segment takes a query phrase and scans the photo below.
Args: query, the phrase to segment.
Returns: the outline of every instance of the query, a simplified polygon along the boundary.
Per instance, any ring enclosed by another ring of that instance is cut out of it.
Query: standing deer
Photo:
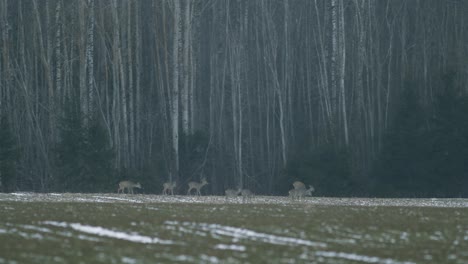
[[[297,198],[298,199],[300,199],[305,196],[311,196],[314,189],[310,184],[309,189],[303,188],[293,189],[289,191],[289,195],[293,200]]]
[[[172,195],[174,195],[173,191],[176,186],[176,182],[167,182],[163,184],[163,189],[162,194],[164,195],[168,195],[170,191],[171,196]]]
[[[127,193],[134,194],[133,189],[136,188],[142,188],[140,183],[135,183],[131,181],[121,181],[119,184],[118,193],[123,192],[121,193],[125,193],[125,189],[127,189]]]
[[[208,184],[205,177],[204,176],[201,180],[201,184],[200,182],[196,182],[192,181],[188,183],[189,188],[187,192],[187,195],[191,195],[191,191],[192,189],[196,189],[196,193],[197,195],[201,195],[201,193],[200,191],[202,187]]]

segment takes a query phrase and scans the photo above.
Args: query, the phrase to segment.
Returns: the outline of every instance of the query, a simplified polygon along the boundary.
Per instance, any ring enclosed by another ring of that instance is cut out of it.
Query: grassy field
[[[310,197],[301,201],[292,201],[285,197],[257,197],[249,201],[212,196],[205,197],[99,194],[46,194],[17,193],[13,194],[0,194],[0,263],[240,263],[385,263],[389,264],[412,263],[468,263],[468,199],[394,199],[322,198]]]

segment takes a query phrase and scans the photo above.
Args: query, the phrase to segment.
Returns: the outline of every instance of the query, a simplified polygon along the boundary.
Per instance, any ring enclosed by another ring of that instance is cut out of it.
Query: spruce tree
[[[17,146],[16,141],[12,132],[6,115],[2,115],[0,118],[0,185],[0,189],[7,192],[15,190],[16,170],[16,163],[19,157],[19,151]]]
[[[78,191],[80,188],[80,179],[83,173],[84,163],[83,156],[85,144],[85,132],[83,128],[80,111],[76,103],[69,99],[67,99],[64,108],[64,114],[59,123],[59,141],[55,149],[57,160],[58,171],[57,175],[57,185],[58,191]]]
[[[88,125],[84,125],[82,114],[76,104],[75,105],[70,99],[64,108],[64,116],[60,123],[60,139],[56,148],[56,152],[59,175],[57,185],[58,191],[83,192],[93,192],[108,191],[115,187],[111,180],[113,153],[109,143],[108,136],[105,131],[96,118],[89,118]]]

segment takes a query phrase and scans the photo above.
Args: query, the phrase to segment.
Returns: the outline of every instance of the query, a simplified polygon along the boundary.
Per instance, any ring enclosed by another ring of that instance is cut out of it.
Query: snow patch
[[[241,251],[245,251],[246,249],[246,247],[242,245],[237,245],[233,244],[229,245],[223,244],[218,244],[216,245],[215,245],[214,249],[225,250]]]
[[[83,225],[79,223],[70,223],[51,221],[45,221],[44,224],[60,227],[70,227],[74,230],[89,234],[97,235],[98,236],[114,238],[128,241],[132,242],[148,244],[156,244],[171,245],[176,243],[170,240],[165,240],[154,237],[145,236],[136,234],[131,234],[119,231],[116,231],[97,226]]]
[[[10,259],[7,261],[8,260],[1,257],[0,258],[0,263],[7,263],[12,264],[16,264],[19,262]]]
[[[11,195],[18,196],[25,196],[32,195],[32,193],[18,192],[16,193],[11,193]]]
[[[200,257],[203,262],[206,263],[220,263],[222,262],[218,258],[214,256],[209,256],[204,254],[203,253]]]
[[[51,233],[52,232],[51,230],[47,228],[41,227],[30,225],[20,225],[20,227],[24,228],[24,229],[36,231],[47,233]]]
[[[133,264],[137,263],[137,260],[132,258],[126,257],[122,257],[122,263]]]
[[[184,262],[195,262],[195,260],[192,256],[186,255],[177,255],[174,259],[174,260]]]
[[[392,259],[386,258],[381,258],[372,256],[368,256],[356,254],[340,252],[324,251],[317,251],[316,253],[315,251],[315,256],[325,257],[330,258],[337,258],[354,261],[358,261],[368,263],[390,264],[415,264],[415,262],[403,261],[403,262]]]
[[[262,233],[247,229],[243,228],[239,228],[230,226],[225,226],[217,224],[198,223],[186,222],[171,221],[167,221],[164,223],[168,225],[177,226],[190,227],[194,229],[200,229],[204,231],[209,232],[213,235],[218,235],[231,237],[235,240],[242,239],[249,239],[255,241],[261,241],[261,242],[279,245],[299,245],[315,247],[319,247],[323,248],[327,246],[325,243],[317,242],[301,239],[289,237],[278,236],[270,234]]]
[[[130,202],[138,203],[142,203],[142,201],[131,199],[122,198],[112,197],[108,196],[110,197],[102,196],[92,196],[95,198],[103,199],[114,200]]]

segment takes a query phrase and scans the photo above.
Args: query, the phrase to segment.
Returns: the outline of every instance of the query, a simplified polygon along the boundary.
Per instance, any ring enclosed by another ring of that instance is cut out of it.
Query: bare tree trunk
[[[62,67],[63,63],[62,46],[62,27],[63,27],[61,19],[62,14],[62,1],[57,1],[55,13],[55,24],[56,28],[55,37],[55,56],[56,64],[55,68],[56,76],[55,74],[56,97],[51,99],[53,104],[56,104],[58,100],[62,97],[63,90],[62,83]],[[55,107],[52,108],[55,109]]]
[[[333,120],[332,125],[332,130],[333,134],[337,134],[335,130],[337,125],[336,121],[338,105],[337,94],[337,77],[336,77],[338,70],[338,65],[337,58],[339,55],[339,49],[338,44],[339,39],[338,24],[339,23],[338,18],[338,13],[339,7],[337,4],[337,0],[331,0],[331,23],[332,29],[331,36],[332,40],[331,63],[331,85],[330,89],[331,95],[331,104]]]
[[[88,0],[88,7],[89,13],[87,35],[86,62],[87,62],[87,88],[88,94],[86,95],[88,104],[86,107],[91,115],[94,115],[96,110],[95,104],[94,71],[94,37],[95,17],[95,13],[94,8],[95,10],[94,0]]]
[[[87,126],[89,119],[89,94],[87,78],[87,65],[88,67],[87,58],[87,36],[86,34],[88,30],[86,28],[86,5],[84,1],[80,1],[78,5],[79,13],[79,37],[78,41],[79,45],[79,81],[80,92],[79,96],[80,100],[80,107],[84,126]]]
[[[320,21],[320,14],[319,9],[317,4],[317,0],[315,0],[314,3],[315,9],[315,13],[317,20],[318,36],[319,36],[318,40],[320,49],[317,50],[317,54],[320,59],[319,67],[320,71],[319,93],[322,111],[324,116],[325,128],[323,131],[324,137],[327,138],[326,134],[327,135],[331,132],[333,120],[332,105],[332,99],[331,99],[329,79],[327,57],[327,51],[325,43],[325,36],[322,30],[324,27]],[[329,72],[333,72],[332,68]]]
[[[339,75],[340,81],[340,89],[341,105],[343,124],[344,136],[345,142],[345,146],[349,145],[348,125],[347,114],[346,103],[345,82],[346,48],[345,41],[344,18],[344,12],[343,0],[340,0],[339,10],[340,10],[339,32],[340,48],[340,71]]]
[[[174,7],[174,28],[172,57],[173,59],[173,78],[171,98],[172,102],[171,110],[172,132],[172,142],[173,164],[171,172],[171,176],[170,181],[173,181],[172,176],[175,176],[178,180],[179,170],[179,105],[179,49],[181,41],[181,15],[180,0],[173,0]]]
[[[113,144],[114,148],[116,151],[116,157],[115,168],[120,168],[122,161],[122,155],[123,149],[121,145],[121,132],[120,127],[123,125],[121,120],[122,116],[121,108],[123,103],[121,99],[121,92],[120,94],[121,86],[121,68],[122,66],[121,61],[120,38],[120,32],[119,19],[117,9],[117,4],[116,0],[112,0],[112,15],[114,26],[113,34],[112,51],[112,70],[113,82],[112,111],[113,135],[114,139]]]
[[[142,71],[142,44],[141,27],[140,2],[136,0],[135,5],[135,20],[136,42],[135,55],[136,57],[135,62],[136,72],[135,95],[135,129],[136,131],[135,136],[135,140],[136,150],[135,148],[136,155],[136,159],[138,167],[142,167],[144,159],[142,153],[143,149],[141,145],[142,141],[141,139],[142,133],[142,102],[141,81]]]
[[[132,29],[132,5],[133,1],[129,1],[127,7],[127,56],[128,78],[127,84],[128,102],[128,124],[127,124],[129,132],[129,156],[129,167],[134,169],[135,165],[135,112],[134,89],[134,85],[133,68],[135,63],[133,60],[133,53],[134,49],[133,45],[134,37]]]
[[[190,71],[189,53],[190,46],[191,26],[191,0],[185,0],[184,28],[183,56],[183,67],[182,65],[183,73],[182,71],[183,79],[183,87],[181,97],[182,124],[182,131],[186,137],[189,133],[189,98]]]
[[[9,94],[11,77],[10,76],[10,55],[9,51],[10,49],[8,39],[9,41],[9,29],[10,25],[8,21],[8,12],[9,10],[8,5],[8,1],[2,1],[0,4],[0,26],[1,40],[0,69],[0,115],[8,114],[9,106],[9,100],[5,100],[8,94]]]

